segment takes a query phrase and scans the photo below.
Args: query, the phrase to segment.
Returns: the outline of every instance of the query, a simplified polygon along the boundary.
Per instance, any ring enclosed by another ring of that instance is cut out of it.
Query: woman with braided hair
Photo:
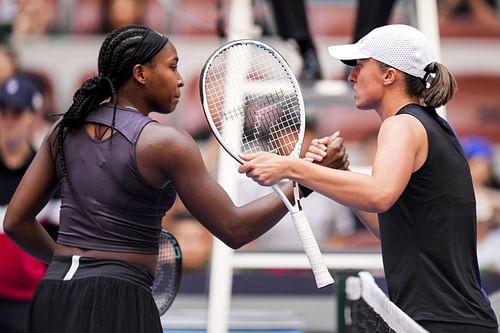
[[[178,195],[188,210],[214,235],[233,248],[237,248],[258,237],[280,220],[287,210],[276,195],[270,194],[238,208],[207,170],[195,141],[183,130],[158,124],[147,115],[152,111],[167,114],[173,112],[179,100],[184,82],[177,68],[179,59],[174,44],[161,34],[144,26],[133,25],[117,29],[107,36],[100,49],[97,76],[84,82],[76,92],[71,106],[44,142],[21,182],[8,208],[4,223],[5,232],[21,247],[32,255],[49,263],[47,274],[39,285],[31,304],[29,332],[120,332],[149,333],[162,331],[159,316],[150,290],[156,265],[161,220]],[[59,183],[61,187],[62,202],[57,243],[35,222],[35,216]],[[338,157],[342,161],[343,153],[339,142]],[[287,195],[292,196],[291,186],[286,185]]]

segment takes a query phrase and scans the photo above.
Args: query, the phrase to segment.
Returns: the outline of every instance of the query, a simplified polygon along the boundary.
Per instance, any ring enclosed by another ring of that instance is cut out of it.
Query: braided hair
[[[152,29],[139,25],[129,25],[117,29],[109,34],[103,42],[99,52],[98,63],[98,75],[91,78],[83,82],[81,86],[75,93],[73,97],[73,102],[60,121],[57,133],[59,155],[62,171],[71,192],[77,200],[78,198],[70,181],[68,172],[65,161],[64,144],[64,140],[67,129],[76,128],[83,126],[89,113],[105,101],[109,99],[113,105],[113,117],[111,129],[113,134],[115,127],[115,120],[117,108],[117,101],[116,90],[122,86],[131,76],[134,63],[133,55],[139,46],[144,37]]]

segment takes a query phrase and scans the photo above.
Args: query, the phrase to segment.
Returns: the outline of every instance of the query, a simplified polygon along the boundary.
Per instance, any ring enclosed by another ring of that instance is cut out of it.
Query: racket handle
[[[318,289],[334,283],[334,279],[329,272],[323,260],[323,258],[318,245],[306,216],[302,210],[299,210],[291,214],[300,238],[302,242],[304,250],[309,261],[314,275],[317,286]]]

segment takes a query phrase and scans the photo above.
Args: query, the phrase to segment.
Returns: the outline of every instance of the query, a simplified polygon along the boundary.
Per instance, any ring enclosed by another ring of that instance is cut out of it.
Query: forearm
[[[179,187],[178,192],[182,201],[186,207],[193,215],[200,222],[215,236],[232,248],[238,248],[257,238],[266,232],[276,224],[288,211],[282,201],[277,194],[273,192],[238,207],[234,203],[222,187],[218,185],[210,179],[205,179],[205,185],[199,186],[195,189]],[[288,198],[291,198],[292,193],[290,185],[286,185],[284,191]]]
[[[13,228],[4,225],[5,232],[9,238],[25,251],[32,256],[47,263],[49,263],[52,257],[55,246],[55,242],[54,241],[40,223],[34,220],[20,224]]]
[[[379,212],[391,206],[389,195],[384,187],[375,177],[368,175],[345,170],[337,170],[302,161],[294,161],[291,165],[290,178],[348,207],[369,212]]]
[[[245,243],[253,240],[264,234],[276,224],[289,212],[279,195],[273,191],[270,193],[246,204],[238,208],[238,214],[241,218],[241,221],[236,223],[236,229],[241,232],[241,237],[245,239]],[[280,187],[283,192],[290,202],[293,204],[293,190],[291,182],[288,183]]]

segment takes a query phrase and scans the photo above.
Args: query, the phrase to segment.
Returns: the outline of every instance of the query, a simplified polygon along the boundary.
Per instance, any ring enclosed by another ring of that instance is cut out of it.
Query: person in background
[[[354,25],[352,42],[355,43],[372,30],[378,27],[388,24],[390,18],[395,4],[397,0],[357,0],[356,16]]]
[[[5,213],[11,199],[21,179],[35,155],[36,151],[32,144],[33,125],[44,101],[36,82],[22,75],[17,75],[7,79],[0,84],[0,221],[4,220]],[[0,227],[0,333],[17,333],[26,332],[29,306],[34,290],[46,271],[45,263],[32,257],[21,249],[3,233],[2,223]],[[46,214],[38,217],[38,222],[57,224],[58,218],[58,209],[53,212],[46,208]]]
[[[469,168],[459,141],[450,125],[436,113],[436,108],[446,104],[453,96],[456,89],[455,79],[445,65],[437,62],[429,42],[423,33],[409,25],[395,24],[376,28],[354,44],[329,46],[330,55],[353,67],[348,80],[353,85],[355,105],[359,110],[375,110],[382,122],[379,128],[376,151],[371,174],[327,168],[302,160],[265,153],[248,154],[240,156],[247,162],[239,167],[239,172],[244,173],[262,185],[270,186],[284,179],[293,180],[353,209],[368,229],[381,240],[384,271],[390,300],[430,332],[498,333],[497,319],[482,285],[476,250],[476,216],[474,190]],[[314,140],[305,158],[320,162],[328,155],[329,137]]]
[[[22,1],[16,1],[16,10],[14,19],[12,23],[11,39],[15,39],[16,40],[29,38],[30,39],[42,38],[57,31],[55,20],[57,9],[57,0],[24,0]]]
[[[139,0],[104,0],[102,3],[103,8],[102,13],[102,24],[101,33],[108,33],[120,27],[121,27],[133,24],[143,24],[145,21],[145,17],[147,5],[146,6],[147,1]]]
[[[278,34],[284,39],[291,39],[296,41],[302,61],[302,67],[298,77],[301,82],[308,83],[321,80],[323,76],[315,44],[310,32],[305,0],[270,0],[275,18]]]
[[[498,15],[499,3],[497,0],[437,0],[440,18],[448,21],[452,21],[456,19],[465,19],[469,18],[473,20],[475,25],[484,25],[491,28],[499,28],[500,24],[500,19]]]
[[[352,38],[352,43],[356,43],[364,36],[372,30],[378,27],[388,24],[395,4],[397,0],[357,0],[356,12]],[[344,78],[347,82],[350,73],[350,69],[347,65],[344,74]]]
[[[25,77],[27,81],[33,82],[42,95],[42,104],[40,108],[36,113],[36,118],[31,129],[34,133],[31,137],[33,146],[36,150],[40,146],[41,141],[55,120],[55,116],[51,115],[56,113],[55,108],[55,102],[53,84],[48,75],[44,72],[35,68],[26,69],[18,64],[15,50],[8,44],[0,44],[0,83],[15,75],[19,77]]]
[[[461,139],[462,146],[464,150],[464,154],[469,164],[476,198],[478,253],[478,260],[481,269],[500,272],[500,260],[498,254],[498,245],[500,241],[500,185],[493,171],[494,156],[494,152],[492,144],[487,138],[480,136],[468,136]]]
[[[6,80],[10,77],[14,75],[17,70],[17,66],[16,55],[14,49],[7,44],[0,43],[0,84]]]

